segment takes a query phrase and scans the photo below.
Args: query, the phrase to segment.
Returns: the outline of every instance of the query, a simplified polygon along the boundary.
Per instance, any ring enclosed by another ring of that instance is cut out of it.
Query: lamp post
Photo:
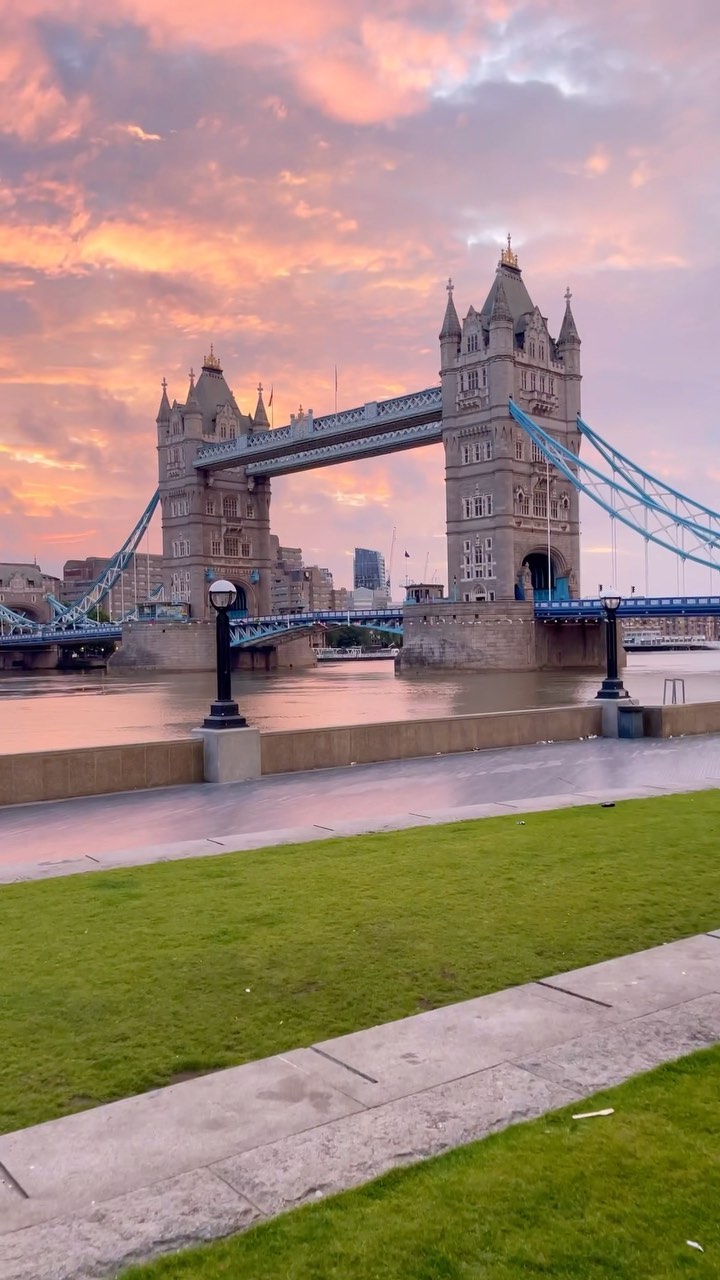
[[[236,728],[246,726],[247,722],[239,713],[238,704],[232,700],[230,657],[230,629],[228,610],[236,600],[237,594],[234,584],[225,580],[217,580],[209,587],[209,600],[216,613],[216,646],[217,700],[211,704],[210,713],[204,720],[204,728]]]
[[[617,618],[617,613],[622,601],[621,595],[609,589],[602,597],[602,602],[605,612],[607,667],[607,673],[595,698],[607,700],[618,700],[628,698],[629,695],[618,675]]]

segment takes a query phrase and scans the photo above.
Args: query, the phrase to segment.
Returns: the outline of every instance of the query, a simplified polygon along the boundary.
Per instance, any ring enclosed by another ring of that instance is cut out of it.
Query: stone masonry
[[[565,314],[557,341],[551,337],[547,321],[530,297],[509,240],[507,249],[502,252],[495,279],[480,312],[471,306],[461,326],[455,307],[452,282],[448,283],[448,301],[440,338],[446,480],[448,571],[449,596],[460,602],[525,600],[548,595],[548,559],[554,598],[567,598],[579,595],[579,530],[577,490],[551,469],[508,414],[510,397],[572,451],[579,452],[580,439],[575,420],[580,410],[580,342],[567,291]]]
[[[189,602],[193,619],[209,617],[208,585],[215,578],[228,578],[238,588],[237,608],[255,615],[269,612],[273,562],[270,544],[270,480],[247,476],[243,467],[231,468],[211,474],[192,466],[200,446],[269,428],[260,387],[255,415],[242,414],[211,346],[196,385],[192,370],[186,401],[169,403],[165,381],[157,418],[159,483],[162,512],[165,599],[174,603]]]

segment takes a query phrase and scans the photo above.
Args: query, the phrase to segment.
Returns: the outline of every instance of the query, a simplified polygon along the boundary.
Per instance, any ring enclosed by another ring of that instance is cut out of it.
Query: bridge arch
[[[570,599],[569,584],[570,568],[563,553],[551,544],[549,550],[547,545],[534,545],[524,555],[518,572],[515,595],[519,599],[525,599],[527,586],[531,586],[534,599],[538,601],[553,599]],[[550,572],[550,580],[548,583],[548,572]]]

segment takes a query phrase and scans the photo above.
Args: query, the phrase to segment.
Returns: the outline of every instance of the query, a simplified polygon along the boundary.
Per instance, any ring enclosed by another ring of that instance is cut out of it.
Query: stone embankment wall
[[[213,622],[167,623],[145,623],[131,622],[123,625],[121,645],[107,663],[111,669],[126,669],[185,672],[198,671],[216,671],[215,626]],[[233,651],[233,667],[240,670],[271,670],[313,665],[315,658],[311,645],[311,638],[308,634],[271,645]]]
[[[406,606],[403,613],[403,647],[398,665],[400,670],[427,667],[445,669],[521,671],[551,669],[572,669],[604,672],[606,662],[606,640],[604,623],[600,621],[576,622],[536,622],[532,603],[512,602],[502,603],[452,604],[445,601],[437,605],[427,604]],[[619,666],[625,664],[625,654],[620,646]]]

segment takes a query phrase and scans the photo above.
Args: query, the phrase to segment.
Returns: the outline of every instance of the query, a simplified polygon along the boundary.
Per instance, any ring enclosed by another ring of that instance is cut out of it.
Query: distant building
[[[328,611],[336,607],[334,603],[335,593],[331,570],[314,565],[308,566],[303,564],[302,549],[281,547],[276,536],[270,535],[271,553],[275,558],[271,581],[271,612],[279,614],[305,612]]]
[[[352,590],[351,597],[352,606],[359,609],[370,608],[384,608],[389,604],[387,588],[377,590],[373,590],[363,587]]]
[[[383,555],[377,550],[356,547],[354,551],[353,574],[353,581],[354,589],[364,588],[373,591],[387,591],[387,585],[385,563]]]
[[[61,585],[59,579],[45,574],[36,564],[22,563],[1,563],[0,568],[0,603],[12,611],[37,622],[43,623],[51,621],[51,610],[46,598],[49,593],[57,598]]]
[[[148,601],[154,591],[161,587],[163,579],[162,570],[162,556],[158,554],[148,555],[139,553],[131,556],[127,568],[99,605],[99,609],[114,621],[119,620],[139,603]],[[82,560],[70,560],[65,563],[63,571],[63,580],[60,586],[60,600],[67,605],[73,604],[85,595],[107,567],[108,558],[92,556]]]

